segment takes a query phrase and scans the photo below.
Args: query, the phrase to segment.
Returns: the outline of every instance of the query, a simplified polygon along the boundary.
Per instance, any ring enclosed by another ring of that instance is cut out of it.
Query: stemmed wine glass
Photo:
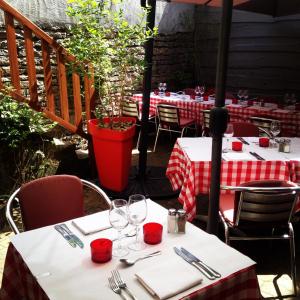
[[[200,90],[200,86],[196,86],[194,91],[195,91],[197,101],[199,99],[199,95],[201,94]]]
[[[231,123],[228,123],[226,130],[224,133],[224,135],[226,138],[226,143],[225,147],[222,152],[224,153],[229,152],[229,149],[230,151],[228,144],[229,146],[229,138],[233,136],[234,133],[233,126]]]
[[[272,134],[272,138],[274,142],[273,145],[276,145],[275,140],[276,136],[278,136],[281,130],[280,126],[280,122],[278,121],[272,121],[270,125],[270,133]]]
[[[201,100],[203,100],[203,95],[205,92],[205,86],[200,86],[200,88]]]
[[[138,238],[139,230],[140,230],[139,225],[146,219],[147,213],[147,204],[145,196],[140,194],[136,194],[129,196],[129,200],[127,206],[127,213],[129,222],[136,227],[136,237],[135,242],[129,245],[128,248],[129,248],[136,251],[141,250],[145,248],[145,244],[140,242]]]
[[[159,94],[159,95],[163,95],[164,89],[164,83],[162,83],[160,82],[158,86]]]
[[[240,101],[238,101],[240,105],[241,103],[242,99],[244,95],[244,91],[242,90],[238,90],[237,96],[239,100]]]
[[[164,95],[167,89],[167,84],[166,83],[162,83],[162,90]]]
[[[128,224],[129,223],[127,213],[127,201],[123,199],[116,199],[111,202],[111,204],[109,214],[109,219],[110,223],[114,229],[115,228],[118,232],[118,236],[117,245],[118,246],[113,248],[113,256],[120,257],[127,255],[129,252],[128,250],[122,247],[120,237],[121,239],[121,232]]]

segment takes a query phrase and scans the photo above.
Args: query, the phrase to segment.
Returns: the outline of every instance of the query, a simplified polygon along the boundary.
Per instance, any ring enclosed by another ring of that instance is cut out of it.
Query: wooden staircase
[[[93,75],[86,75],[92,73],[87,71],[85,75],[81,75],[72,68],[72,64],[76,63],[76,58],[72,55],[68,54],[66,50],[51,37],[40,28],[24,16],[4,0],[0,0],[0,7],[3,11],[5,20],[10,82],[8,83],[14,88],[10,93],[12,98],[20,102],[27,102],[34,110],[42,112],[48,118],[56,122],[71,132],[86,137],[86,133],[83,129],[83,124],[91,118],[91,113],[94,105],[95,91],[93,87]],[[20,69],[20,47],[26,54],[26,66],[25,71]],[[43,82],[42,87],[37,78],[37,68],[42,68],[43,72]],[[0,69],[0,89],[4,88],[3,76],[4,72]],[[22,41],[16,37],[16,32],[21,33],[22,37]],[[26,76],[21,77],[21,70]],[[40,60],[40,64],[36,65],[38,60]]]

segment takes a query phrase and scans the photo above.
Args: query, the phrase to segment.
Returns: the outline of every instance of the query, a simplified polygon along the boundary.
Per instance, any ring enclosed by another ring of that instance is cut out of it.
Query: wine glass
[[[226,142],[225,147],[222,152],[224,153],[229,152],[230,149],[228,148],[229,142],[229,138],[233,136],[234,133],[233,126],[231,123],[228,123],[226,130],[224,133],[224,135],[226,138]]]
[[[238,90],[237,96],[239,100],[238,101],[238,102],[240,105],[243,97],[243,92],[244,94],[243,90],[239,89],[241,90]]]
[[[195,91],[194,89],[196,96],[197,101],[199,99],[199,95],[201,94],[200,90],[200,86],[197,85],[195,88]]]
[[[160,82],[158,85],[159,95],[163,95],[163,90],[164,86],[163,88],[164,83]]]
[[[203,95],[205,92],[205,86],[200,86],[200,88],[201,100],[203,100]]]
[[[166,83],[162,83],[162,90],[164,95],[167,89],[167,84]]]
[[[140,194],[135,194],[130,196],[129,195],[129,200],[127,206],[127,213],[129,222],[136,227],[136,237],[135,242],[131,244],[128,246],[131,250],[135,250],[136,251],[141,250],[145,248],[145,244],[140,242],[138,239],[139,231],[140,230],[139,225],[146,219],[147,213],[147,204],[145,196]]]
[[[127,201],[123,199],[116,199],[111,202],[111,204],[109,214],[109,219],[110,223],[114,229],[115,228],[118,232],[118,234],[117,247],[114,247],[112,252],[113,256],[120,257],[127,255],[129,251],[123,247],[122,248],[120,237],[121,239],[121,232],[128,224],[129,223],[127,213]]]

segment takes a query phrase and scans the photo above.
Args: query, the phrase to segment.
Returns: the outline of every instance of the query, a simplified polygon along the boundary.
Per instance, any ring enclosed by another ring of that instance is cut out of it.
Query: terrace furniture
[[[271,137],[270,129],[272,122],[277,121],[278,121],[277,119],[267,118],[269,117],[255,116],[251,116],[250,119],[251,123],[257,126],[258,126],[259,130],[261,131],[261,135],[266,135],[269,137]]]
[[[210,124],[210,110],[202,110],[202,118],[203,122],[202,129],[202,136],[210,136],[209,128]]]
[[[256,125],[246,122],[232,122],[234,135],[236,137],[258,137],[259,135],[259,129]]]
[[[181,117],[179,111],[181,110],[177,107],[172,105],[162,104],[158,104],[157,107],[157,114],[159,122],[159,123],[156,136],[155,141],[153,152],[155,152],[157,143],[158,137],[161,131],[164,131],[180,133],[181,138],[182,137],[187,129],[191,129],[195,130],[195,136],[197,133],[197,128],[196,119],[194,118],[185,118]]]
[[[300,191],[300,186],[292,182],[286,181],[269,180],[267,181],[257,181],[247,182],[237,186],[222,186],[221,188],[225,190],[234,191],[234,194],[222,194],[220,198],[220,217],[225,230],[225,242],[228,244],[233,240],[241,241],[246,240],[254,241],[259,240],[289,240],[290,246],[290,260],[291,276],[295,295],[297,294],[296,283],[296,274],[295,251],[294,233],[291,218],[293,214],[295,205]]]
[[[122,298],[110,289],[108,279],[113,269],[118,269],[121,276],[137,299],[144,300],[158,299],[158,297],[150,294],[134,275],[152,271],[154,280],[158,280],[164,290],[167,283],[170,288],[169,300],[182,299],[261,299],[253,260],[228,246],[213,235],[207,233],[188,222],[186,226],[186,234],[168,234],[166,229],[168,212],[165,208],[148,199],[147,201],[148,213],[145,223],[150,222],[160,222],[164,227],[161,245],[149,246],[144,250],[139,251],[138,256],[142,256],[159,249],[163,253],[150,259],[143,260],[128,268],[122,268],[118,259],[114,257],[107,263],[97,264],[91,261],[90,241],[100,238],[114,239],[116,235],[116,230],[112,228],[89,235],[83,235],[72,224],[72,219],[65,223],[84,243],[84,248],[72,248],[64,238],[51,226],[29,231],[13,236],[7,252],[0,295],[0,299],[39,299],[43,300],[50,299],[62,300],[69,299],[75,300],[90,299],[117,300]],[[174,253],[174,245],[184,247],[221,274],[221,278],[210,280],[194,267]],[[198,282],[172,294],[185,278],[187,274]],[[95,214],[101,218],[108,218],[108,210],[84,217],[86,221],[95,220]],[[123,246],[130,244],[135,237],[122,239]]]
[[[71,175],[54,175],[37,179],[24,184],[11,195],[7,203],[6,212],[6,216],[8,223],[15,234],[20,232],[12,215],[12,210],[16,200],[19,203],[22,220],[23,230],[26,231],[66,221],[67,220],[84,216],[84,201],[83,186],[87,187],[92,190],[96,191],[107,206],[109,206],[111,201],[102,189],[90,182]]]
[[[140,127],[141,125],[141,114],[139,105],[138,101],[124,101],[122,104],[122,116],[125,116],[132,117],[136,118],[136,125]],[[149,121],[154,123],[155,124],[155,128],[157,131],[156,113],[152,111],[150,111],[149,114]],[[141,131],[139,131],[139,132],[136,149],[137,148],[140,147],[139,146]]]

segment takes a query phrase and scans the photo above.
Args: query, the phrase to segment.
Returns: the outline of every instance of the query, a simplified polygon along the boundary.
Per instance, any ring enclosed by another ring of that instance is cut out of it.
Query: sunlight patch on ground
[[[137,150],[136,148],[132,150],[132,155],[138,155],[139,153],[138,148]],[[147,153],[152,153],[152,151],[151,150],[147,150]]]
[[[278,275],[269,274],[271,275],[258,275],[258,280],[260,288],[261,293],[264,298],[269,297],[276,297],[280,296],[276,292],[273,280]],[[282,296],[287,295],[292,295],[293,293],[293,286],[292,281],[289,275],[285,274],[284,274],[276,280],[275,284],[277,283],[278,286]]]

